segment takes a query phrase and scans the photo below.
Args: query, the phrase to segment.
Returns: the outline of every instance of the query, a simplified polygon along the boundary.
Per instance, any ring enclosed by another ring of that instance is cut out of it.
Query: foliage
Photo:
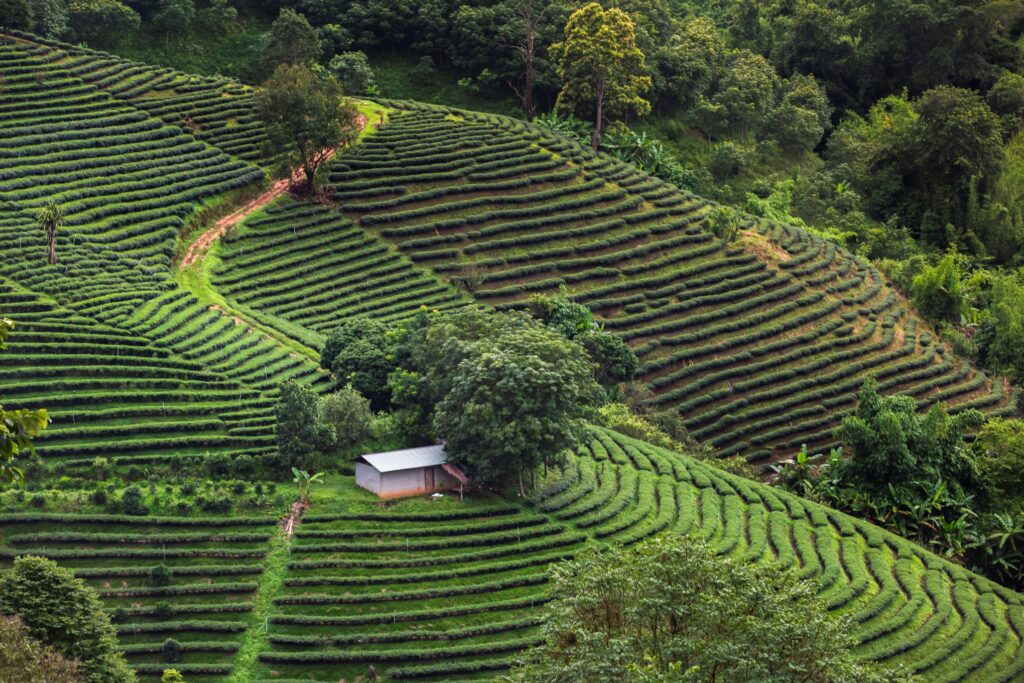
[[[794,680],[879,682],[911,679],[907,674],[861,663],[851,652],[856,643],[850,623],[829,614],[811,582],[799,580],[792,574],[761,568],[718,557],[706,541],[669,533],[646,540],[630,550],[613,546],[588,550],[575,559],[555,566],[552,571],[552,600],[545,609],[545,644],[528,654],[526,663],[511,675],[513,681],[581,680],[694,681],[787,681]]]
[[[30,636],[62,652],[64,656],[78,661],[88,683],[122,683],[135,680],[135,675],[117,649],[116,633],[95,592],[89,588],[69,570],[61,567],[51,560],[39,557],[25,556],[15,559],[12,570],[0,576],[0,613],[19,616],[26,627]]]
[[[451,374],[451,389],[437,405],[433,420],[434,431],[446,444],[450,459],[465,466],[469,476],[487,485],[506,487],[518,476],[520,491],[524,490],[521,476],[541,463],[550,461],[582,439],[589,406],[599,401],[590,360],[580,346],[539,325],[525,325],[503,332],[491,340],[481,341]]]
[[[196,18],[196,9],[193,0],[160,0],[159,9],[153,20],[169,36],[180,37],[189,31]]]
[[[34,640],[21,620],[15,616],[1,616],[0,621],[0,680],[23,683],[78,683],[82,678],[77,662],[65,658],[59,650]]]
[[[86,42],[93,46],[102,48],[113,46],[125,36],[138,30],[141,23],[139,14],[118,0],[70,0],[67,5],[68,23],[75,39]]]
[[[950,251],[934,266],[926,266],[913,279],[911,289],[915,306],[924,317],[934,322],[966,322],[961,319],[965,313],[965,295],[962,285],[962,267],[963,259],[954,251]]]
[[[278,450],[283,468],[315,469],[320,466],[322,454],[333,446],[336,438],[333,425],[326,422],[322,417],[317,394],[309,386],[290,380],[281,384],[279,397],[275,406],[276,420],[276,435]]]
[[[186,682],[182,674],[176,669],[165,669],[162,674],[160,681],[160,683],[186,683]]]
[[[343,91],[348,94],[355,95],[374,94],[377,90],[375,76],[365,53],[361,51],[351,51],[338,54],[331,58],[328,68],[337,79]]]
[[[650,103],[642,97],[651,86],[651,78],[644,74],[645,67],[644,56],[637,46],[635,25],[629,15],[616,7],[606,10],[596,3],[589,3],[572,14],[565,27],[564,40],[551,46],[550,53],[557,63],[557,72],[562,84],[556,104],[557,109],[572,111],[585,109],[594,111],[594,131],[591,145],[596,150],[599,145],[606,117],[618,117],[633,113],[642,116],[650,111]]]
[[[991,290],[982,302],[984,309],[981,324],[975,336],[977,342],[980,361],[1006,374],[1019,385],[1024,383],[1024,269],[1016,274],[998,276],[993,279]]]
[[[308,505],[312,490],[312,485],[316,483],[323,483],[323,472],[312,475],[307,471],[292,467],[293,481],[297,486],[298,494],[298,501],[303,504]]]
[[[596,365],[594,374],[597,382],[608,390],[624,382],[632,381],[639,371],[639,362],[635,352],[630,345],[620,337],[603,331],[586,333],[576,339],[583,346],[590,358]]]
[[[1018,513],[1024,511],[1024,424],[1021,420],[996,418],[988,421],[982,426],[972,446],[977,459],[980,487],[986,507],[991,511]]]
[[[135,516],[144,516],[149,514],[149,510],[144,504],[143,495],[141,489],[137,486],[130,486],[123,491],[118,509],[123,514]]]
[[[0,26],[17,30],[28,31],[33,27],[34,21],[34,14],[33,7],[30,0],[5,0],[0,6]]]
[[[386,337],[387,329],[381,322],[370,317],[358,316],[344,320],[328,335],[321,353],[321,366],[334,372],[338,387],[350,386],[364,396],[370,399],[371,407],[376,410],[384,409],[389,405],[390,397],[388,386],[388,376],[394,368],[394,362],[389,356]]]
[[[24,409],[12,410],[4,410],[0,404],[0,481],[8,484],[21,483],[24,479],[23,472],[16,464],[17,459],[26,455],[31,456],[35,454],[33,440],[48,426],[50,419],[45,409],[31,410]],[[5,350],[8,333],[14,329],[14,322],[5,318],[0,318],[0,351]]]
[[[265,38],[260,51],[260,60],[267,72],[273,73],[283,66],[307,66],[317,60],[320,55],[320,43],[316,32],[304,16],[290,9],[283,8]]]
[[[333,76],[321,77],[302,64],[281,64],[258,92],[256,98],[258,112],[266,130],[267,140],[264,150],[268,157],[275,159],[283,173],[300,166],[305,176],[305,188],[308,193],[314,191],[320,166],[335,150],[350,141],[356,132],[356,111],[353,105],[343,100],[341,87]]]
[[[343,451],[362,442],[370,436],[373,417],[370,401],[354,389],[350,384],[335,392],[319,398],[319,408],[322,420],[333,428],[335,436],[334,447],[335,451]]]
[[[570,113],[563,113],[553,110],[535,117],[534,123],[554,131],[583,145],[590,144],[595,128],[591,122],[582,120]]]
[[[596,423],[631,437],[680,453],[686,453],[685,447],[670,436],[658,426],[650,421],[644,416],[631,411],[628,406],[621,403],[608,403],[597,408]]]
[[[171,663],[179,661],[181,658],[183,650],[181,643],[172,638],[167,638],[162,644],[160,649],[161,653],[161,657],[163,662]]]
[[[868,378],[862,387],[856,413],[844,419],[836,433],[849,450],[851,456],[841,462],[839,476],[844,483],[863,489],[880,501],[906,499],[920,483],[928,487],[944,485],[952,492],[959,493],[975,486],[977,481],[977,467],[963,439],[968,430],[981,424],[982,416],[977,410],[966,410],[950,417],[943,403],[936,403],[925,416],[918,415],[916,401],[908,396],[880,396],[876,380]]]

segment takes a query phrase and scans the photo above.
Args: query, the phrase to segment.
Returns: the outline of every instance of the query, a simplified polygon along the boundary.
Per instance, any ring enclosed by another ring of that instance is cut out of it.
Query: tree
[[[161,27],[167,36],[180,36],[188,32],[197,15],[193,0],[160,0],[159,9],[154,18],[154,22]]]
[[[926,266],[913,278],[911,290],[914,304],[923,316],[933,322],[953,322],[959,324],[966,307],[966,297],[962,283],[962,267],[963,257],[952,250],[944,256],[935,266]]]
[[[985,96],[991,110],[1002,118],[1004,136],[1008,138],[1020,130],[1024,117],[1024,76],[1007,70],[1000,77]]]
[[[468,474],[482,483],[503,487],[518,479],[519,489],[523,493],[523,473],[575,446],[585,434],[584,418],[590,413],[588,408],[600,402],[601,391],[593,378],[593,367],[584,349],[553,331],[535,323],[505,331],[492,341],[481,341],[457,367],[451,377],[451,389],[437,405],[433,420],[434,431],[447,445],[449,457],[466,468]]]
[[[1007,374],[1011,379],[1020,384],[1024,383],[1024,271],[1014,276],[1005,275],[995,278],[981,325],[976,335],[980,361]]]
[[[516,0],[513,5],[513,9],[522,30],[517,39],[508,41],[507,45],[517,53],[522,61],[523,82],[521,89],[510,82],[510,85],[522,101],[524,112],[528,121],[532,121],[537,112],[534,100],[534,85],[535,63],[540,26],[549,8],[549,4],[543,0]]]
[[[56,236],[58,231],[63,225],[64,220],[62,208],[56,202],[50,202],[36,214],[37,221],[46,234],[48,246],[47,258],[50,265],[56,264],[57,260],[55,249]]]
[[[557,64],[557,72],[562,82],[555,108],[572,111],[582,107],[593,107],[595,127],[592,142],[593,150],[598,148],[606,117],[623,115],[632,112],[641,117],[650,111],[650,103],[642,97],[652,84],[650,77],[645,75],[645,57],[636,44],[635,26],[628,14],[616,8],[606,10],[596,3],[589,3],[571,15],[564,31],[564,40],[551,46],[550,51]]]
[[[12,683],[80,683],[81,673],[77,662],[67,659],[56,649],[32,639],[25,626],[18,617],[12,616],[0,617],[0,681]]]
[[[116,633],[96,593],[67,569],[46,558],[30,556],[15,558],[12,570],[0,576],[0,613],[19,617],[32,637],[58,650],[66,657],[78,661],[88,683],[125,683],[135,681],[135,675],[118,649]]]
[[[652,56],[654,70],[653,87],[660,93],[659,102],[666,97],[686,109],[693,107],[705,96],[718,76],[724,61],[725,45],[714,23],[704,17],[693,17],[687,19],[675,34],[671,36],[664,47]]]
[[[227,33],[233,28],[237,19],[237,9],[230,4],[230,0],[207,0],[206,7],[197,12],[196,19],[198,26],[206,31],[220,33]]]
[[[257,109],[266,129],[267,139],[264,150],[267,155],[277,160],[282,171],[300,166],[305,176],[305,190],[311,194],[315,189],[318,170],[336,149],[350,141],[356,132],[356,109],[343,99],[341,87],[332,75],[321,79],[306,66],[282,64],[256,94]]]
[[[125,36],[135,32],[139,29],[141,22],[139,14],[118,0],[72,0],[67,4],[68,23],[75,39],[86,42],[95,47],[109,47],[114,45]]]
[[[955,495],[977,485],[977,466],[964,440],[965,433],[983,422],[982,414],[972,409],[950,416],[942,402],[936,403],[925,416],[918,415],[916,401],[910,396],[881,396],[874,378],[865,381],[860,393],[859,404],[855,414],[844,418],[836,433],[851,455],[840,463],[839,477],[844,484],[861,487],[879,501],[903,502],[917,497],[919,484],[929,487],[944,486]]]
[[[320,411],[323,421],[334,429],[335,437],[334,449],[340,451],[355,446],[370,436],[373,417],[370,401],[354,389],[351,385],[347,385],[336,392],[320,398]]]
[[[260,58],[264,67],[271,73],[280,66],[306,66],[317,60],[321,51],[319,40],[316,32],[305,17],[305,16],[285,7],[274,22],[261,47]]]
[[[990,511],[1016,513],[1024,511],[1024,420],[995,418],[985,423],[979,431],[973,446],[977,459],[984,503]]]
[[[634,378],[639,369],[639,363],[635,352],[623,339],[615,335],[602,331],[581,335],[578,340],[596,366],[595,373],[595,380],[603,387],[609,389]]]
[[[162,674],[160,681],[162,683],[186,683],[186,682],[182,674],[176,669],[165,669]]]
[[[280,393],[275,407],[276,413],[276,436],[279,454],[286,468],[297,467],[307,469],[315,469],[319,463],[322,454],[333,446],[336,438],[333,427],[325,422],[320,415],[318,396],[309,386],[289,380],[280,385]]]
[[[350,94],[367,94],[375,91],[377,87],[374,73],[364,52],[359,51],[337,53],[330,61],[328,68],[337,79],[344,92]]]
[[[780,84],[778,75],[769,62],[763,57],[746,50],[739,50],[729,56],[726,69],[719,81],[711,102],[720,112],[725,126],[744,135],[757,130],[765,121],[774,103]]]
[[[912,680],[908,674],[861,662],[852,652],[857,643],[849,619],[830,615],[823,600],[816,595],[816,585],[792,574],[716,556],[714,548],[704,540],[666,533],[629,548],[605,546],[589,548],[576,558],[552,567],[551,601],[544,607],[544,643],[526,654],[524,663],[512,671],[511,680],[521,683],[556,681],[629,681],[648,682],[693,681],[749,683],[788,683],[792,681],[870,683]]]
[[[15,465],[17,458],[25,454],[35,455],[33,440],[48,426],[50,419],[45,409],[32,410],[22,409],[6,412],[0,404],[0,481],[7,484],[20,483],[24,478],[21,469]],[[7,335],[14,327],[14,322],[5,318],[0,318],[0,351],[5,350]]]
[[[30,0],[4,0],[0,5],[0,26],[11,29],[26,31],[30,31],[33,27],[34,23],[34,15],[33,6]]]
[[[390,393],[388,385],[388,376],[394,369],[394,364],[389,355],[386,327],[378,321],[367,317],[360,316],[342,321],[328,336],[321,354],[321,366],[333,372],[337,380],[337,386],[342,388],[348,386],[370,399],[371,407],[376,410],[386,409],[390,402]]]

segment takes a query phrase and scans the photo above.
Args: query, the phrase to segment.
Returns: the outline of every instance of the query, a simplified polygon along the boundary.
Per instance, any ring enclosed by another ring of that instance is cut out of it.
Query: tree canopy
[[[116,634],[98,596],[69,570],[46,558],[30,556],[16,558],[11,570],[0,576],[0,614],[19,616],[30,636],[58,650],[66,657],[79,662],[87,683],[128,683],[136,680],[135,675],[118,649]]]
[[[68,659],[57,649],[41,643],[30,636],[27,629],[17,616],[1,616],[0,621],[0,681],[12,683],[79,683],[81,679],[81,673],[77,662]]]
[[[575,559],[553,566],[551,600],[545,608],[545,643],[528,654],[510,678],[521,683],[557,681],[642,681],[650,683],[675,681],[788,682],[798,680],[822,683],[877,683],[912,680],[907,674],[859,662],[851,650],[856,643],[849,623],[829,614],[813,583],[796,578],[794,574],[718,557],[708,542],[671,533],[647,539],[633,548],[609,547],[591,548]]]
[[[565,110],[587,109],[593,112],[594,124],[592,147],[597,150],[606,118],[634,113],[641,116],[649,112],[652,105],[642,96],[651,88],[652,80],[645,72],[645,56],[637,46],[635,25],[629,14],[617,8],[604,9],[597,3],[591,2],[573,13],[565,27],[563,41],[550,46],[550,51],[557,64],[556,69],[562,84],[555,107]]]
[[[340,86],[334,76],[321,77],[302,64],[281,64],[257,93],[256,97],[258,112],[267,132],[266,154],[277,161],[279,169],[285,175],[295,168],[301,168],[305,177],[306,191],[315,191],[318,170],[336,149],[350,141],[356,132],[357,115],[354,106],[345,100]]]

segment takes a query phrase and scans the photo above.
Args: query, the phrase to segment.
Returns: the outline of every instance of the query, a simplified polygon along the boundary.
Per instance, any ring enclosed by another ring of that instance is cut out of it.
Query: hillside
[[[252,115],[248,93],[235,84],[153,69],[78,48],[34,42],[0,37],[0,239],[0,315],[18,323],[0,360],[4,408],[47,406],[55,421],[37,442],[44,458],[59,466],[78,513],[0,512],[0,568],[22,553],[58,559],[97,589],[115,621],[123,649],[145,682],[158,680],[164,639],[180,640],[185,656],[174,666],[194,681],[350,681],[372,664],[395,679],[490,678],[539,637],[539,610],[547,599],[546,565],[594,543],[632,543],[667,529],[707,537],[725,557],[764,563],[818,582],[830,608],[853,618],[861,657],[906,665],[929,681],[1011,681],[1024,679],[1024,597],[876,527],[773,488],[729,475],[705,463],[598,428],[533,499],[470,498],[466,503],[411,500],[385,506],[340,474],[314,493],[312,509],[289,539],[275,516],[233,517],[204,510],[184,479],[138,484],[182,501],[180,517],[92,514],[93,459],[104,456],[115,467],[214,454],[257,456],[275,452],[273,407],[278,383],[290,377],[325,392],[332,382],[316,365],[316,345],[340,318],[365,314],[393,323],[426,306],[445,310],[478,302],[502,308],[521,306],[529,294],[567,288],[637,349],[657,403],[681,409],[691,430],[721,451],[763,461],[788,455],[800,441],[825,446],[864,376],[876,375],[885,389],[998,414],[1014,411],[1018,397],[946,351],[869,265],[792,227],[749,223],[736,243],[723,244],[703,228],[711,204],[549,133],[510,119],[392,101],[389,122],[332,164],[333,207],[284,199],[253,216],[214,248],[196,271],[173,272],[179,232],[198,210],[262,182],[252,126],[233,142],[227,132]],[[49,267],[34,213],[52,197],[63,203],[68,221],[58,241],[58,264]],[[161,586],[149,573],[162,563],[171,569],[170,584]],[[239,482],[244,497],[261,497],[252,482]]]
[[[627,339],[642,360],[641,379],[655,391],[654,403],[679,410],[689,431],[724,455],[741,454],[757,462],[789,457],[804,442],[816,450],[833,444],[832,430],[855,405],[856,393],[866,376],[876,376],[885,392],[915,396],[923,408],[941,400],[955,408],[976,407],[990,414],[1012,414],[1018,400],[1001,381],[994,381],[951,354],[870,264],[806,232],[785,225],[748,222],[735,242],[726,245],[704,229],[710,203],[538,128],[505,118],[408,103],[389,103],[395,109],[386,127],[332,164],[333,201],[355,225],[387,239],[412,260],[471,293],[475,299],[499,308],[519,307],[533,293],[553,294],[565,286],[574,298],[592,309],[606,328]],[[298,320],[317,316],[319,299],[294,297],[290,303],[245,299]],[[321,256],[317,263],[340,269],[349,255]],[[316,234],[321,222],[292,220],[293,228]],[[288,258],[291,246],[279,243],[267,258]],[[243,235],[231,248],[236,251],[251,249]]]
[[[604,430],[593,429],[591,442],[571,459],[561,479],[528,503],[496,499],[432,504],[414,500],[382,509],[372,496],[345,481],[321,492],[290,543],[269,532],[271,520],[248,518],[138,518],[35,514],[0,515],[0,560],[25,552],[58,558],[99,589],[106,605],[114,611],[120,636],[134,666],[142,673],[159,672],[159,644],[169,635],[182,642],[187,657],[177,667],[195,681],[221,680],[240,660],[231,657],[240,648],[260,652],[252,670],[258,680],[327,682],[361,675],[371,663],[394,680],[489,676],[507,666],[517,651],[538,641],[538,610],[546,600],[546,565],[575,554],[587,543],[632,543],[666,529],[707,538],[723,556],[746,562],[763,562],[818,582],[829,607],[854,619],[859,656],[905,665],[929,681],[1015,681],[1024,676],[1024,598],[876,527],[780,491],[729,475],[710,466]],[[161,562],[172,569],[173,579],[169,586],[152,586],[148,570]],[[247,620],[257,586],[266,610]]]

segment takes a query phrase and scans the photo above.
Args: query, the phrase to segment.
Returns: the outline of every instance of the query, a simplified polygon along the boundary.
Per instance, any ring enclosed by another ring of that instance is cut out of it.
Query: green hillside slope
[[[876,376],[884,391],[913,395],[924,408],[941,399],[958,408],[972,406],[994,413],[1012,412],[1016,400],[1005,387],[947,353],[873,267],[832,244],[786,225],[749,223],[735,243],[724,244],[703,229],[710,204],[604,155],[598,155],[558,136],[514,120],[423,105],[391,103],[398,110],[375,136],[337,160],[330,174],[335,200],[352,221],[389,239],[410,258],[472,291],[477,299],[500,308],[519,306],[532,293],[554,293],[564,285],[577,300],[592,308],[606,328],[626,338],[640,355],[643,379],[656,391],[655,403],[679,409],[690,432],[725,455],[740,453],[755,461],[786,456],[805,442],[815,448],[831,445],[834,425],[855,406],[856,392],[866,376]]]

